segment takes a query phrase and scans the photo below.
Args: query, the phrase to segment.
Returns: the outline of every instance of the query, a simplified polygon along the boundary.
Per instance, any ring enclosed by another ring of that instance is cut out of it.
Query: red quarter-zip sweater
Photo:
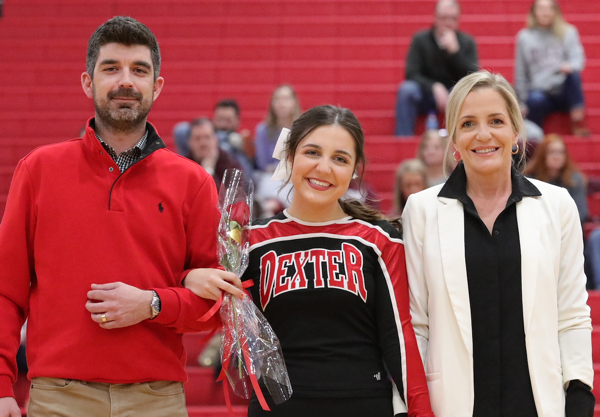
[[[28,316],[28,344],[29,378],[41,376],[113,383],[131,383],[158,380],[186,381],[185,352],[180,333],[210,327],[216,323],[201,324],[196,320],[212,306],[212,302],[199,298],[180,285],[190,268],[204,267],[217,268],[216,233],[219,217],[216,188],[212,179],[199,165],[166,149],[152,125],[147,124],[148,138],[141,159],[122,174],[95,137],[91,118],[84,137],[36,149],[19,162],[14,175],[0,232],[0,397],[11,396],[16,373],[15,356],[19,343],[19,330]],[[126,328],[106,330],[93,321],[85,306],[92,283],[107,283],[120,281],[145,290],[154,289],[161,297],[162,311],[158,317]]]

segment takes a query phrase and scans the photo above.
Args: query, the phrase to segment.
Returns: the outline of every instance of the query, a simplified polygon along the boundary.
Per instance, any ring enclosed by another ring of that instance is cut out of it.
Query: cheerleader
[[[365,416],[432,416],[422,363],[411,323],[404,248],[399,232],[377,212],[357,201],[344,198],[353,177],[361,179],[365,167],[364,136],[359,122],[349,110],[327,105],[310,109],[294,122],[288,136],[284,131],[279,140],[285,140],[281,163],[273,176],[291,183],[294,191],[290,207],[278,215],[255,223],[250,234],[251,248],[249,265],[242,279],[255,281],[251,291],[254,302],[266,317],[279,338],[293,390],[292,398],[277,406],[266,396],[271,412],[264,412],[255,397],[250,401],[248,417]],[[184,284],[201,297],[216,299],[222,289],[237,294],[239,282],[233,279],[191,273]]]

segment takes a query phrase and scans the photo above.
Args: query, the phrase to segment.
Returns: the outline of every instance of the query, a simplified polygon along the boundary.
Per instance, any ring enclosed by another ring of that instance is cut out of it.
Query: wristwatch
[[[161,302],[160,298],[156,292],[156,291],[152,290],[153,295],[152,300],[150,305],[151,309],[151,315],[150,320],[154,319],[160,314],[161,310]]]

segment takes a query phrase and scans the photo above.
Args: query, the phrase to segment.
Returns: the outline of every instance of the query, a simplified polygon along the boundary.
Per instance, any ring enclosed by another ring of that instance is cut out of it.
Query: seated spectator
[[[428,188],[427,181],[426,169],[423,163],[418,159],[410,159],[402,162],[399,166],[396,172],[396,178],[394,188],[394,196],[392,217],[400,216],[401,215],[407,200],[410,195]]]
[[[272,157],[276,144],[282,128],[290,128],[293,122],[301,113],[299,100],[296,93],[290,85],[279,85],[272,94],[266,120],[258,124],[255,131],[255,164],[257,169],[254,177],[256,186],[255,191],[255,198],[262,202],[274,199],[279,200],[285,207],[289,206],[291,199],[290,188],[289,184],[281,190],[282,181],[271,181],[271,175],[280,161]]]
[[[226,169],[233,168],[242,169],[238,161],[227,152],[219,147],[219,143],[211,121],[207,118],[199,118],[192,121],[190,125],[189,152],[187,157],[193,160],[202,166],[214,179],[218,191]]]
[[[292,87],[288,85],[281,85],[275,89],[271,98],[266,120],[257,125],[255,133],[255,159],[257,168],[264,172],[273,172],[279,161],[272,156],[278,138],[282,128],[290,128],[294,120],[299,117],[301,112],[299,100],[296,93]]]
[[[588,213],[586,182],[585,178],[570,157],[566,146],[561,136],[554,134],[550,134],[545,137],[544,141],[538,144],[532,157],[525,169],[524,175],[559,186],[566,188],[576,203],[582,223],[586,221],[588,217]]]
[[[240,109],[238,103],[232,99],[226,99],[218,102],[214,108],[213,119],[213,127],[219,143],[219,147],[227,152],[237,160],[248,177],[252,177],[253,165],[252,161],[246,154],[244,150],[244,137],[249,138],[250,133],[247,129],[237,133],[240,122]],[[173,137],[179,154],[186,156],[189,155],[190,123],[184,121],[176,124],[173,130]]]
[[[422,135],[418,150],[417,157],[423,164],[426,173],[427,183],[427,188],[436,185],[446,182],[446,178],[444,166],[451,168],[454,166],[450,156],[446,154],[447,142],[446,138],[441,136],[438,130],[428,130]],[[444,159],[446,159],[446,163],[444,164]]]
[[[520,101],[525,104],[527,111],[527,118],[542,127],[547,114],[556,111],[569,112],[572,124],[572,133],[581,136],[591,135],[585,120],[584,99],[580,74],[584,67],[585,60],[584,51],[576,28],[564,20],[556,0],[535,0],[528,14],[527,28],[521,30],[517,36],[515,71],[515,88]]]
[[[475,43],[472,37],[458,30],[461,9],[458,1],[450,0],[441,0],[436,3],[434,23],[432,28],[418,32],[413,39],[406,60],[405,81],[401,85],[398,93],[396,111],[396,125],[395,136],[413,136],[415,132],[415,122],[418,114],[430,114],[432,121],[436,122],[437,112],[444,113],[450,90],[456,82],[466,75],[479,69]],[[437,127],[429,124],[428,129]]]

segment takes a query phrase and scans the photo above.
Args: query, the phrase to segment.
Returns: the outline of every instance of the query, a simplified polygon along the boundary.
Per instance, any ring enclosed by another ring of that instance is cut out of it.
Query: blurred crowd
[[[534,0],[526,18],[526,26],[516,36],[514,87],[520,101],[521,111],[526,120],[524,136],[528,139],[520,144],[526,148],[526,160],[517,162],[527,175],[568,189],[579,209],[582,225],[590,220],[587,199],[588,193],[597,190],[600,180],[586,177],[569,156],[567,146],[562,137],[543,130],[545,120],[551,112],[563,112],[569,114],[572,135],[584,137],[591,135],[587,124],[581,74],[585,64],[585,56],[576,27],[566,22],[555,0]],[[400,216],[409,195],[431,186],[443,183],[456,164],[449,149],[445,130],[440,128],[449,93],[459,79],[479,68],[476,39],[459,29],[461,7],[459,1],[442,0],[436,3],[432,26],[415,34],[406,57],[405,78],[398,89],[395,134],[399,139],[416,137],[419,116],[424,116],[425,131],[421,135],[415,159],[400,161],[396,172],[392,208],[387,214],[392,217]],[[239,168],[255,185],[255,218],[269,217],[287,208],[293,191],[290,186],[270,179],[278,161],[272,156],[282,128],[290,128],[301,113],[300,99],[293,87],[287,84],[275,87],[269,102],[265,104],[265,117],[252,132],[246,129],[240,130],[241,110],[236,98],[227,98],[216,103],[212,115],[203,115],[193,120],[180,122],[173,128],[173,136],[178,152],[202,165],[213,177],[218,188],[226,168]],[[600,287],[600,230],[590,232],[586,248],[590,280],[589,287]],[[379,198],[367,184],[355,183],[347,194],[379,209]]]

